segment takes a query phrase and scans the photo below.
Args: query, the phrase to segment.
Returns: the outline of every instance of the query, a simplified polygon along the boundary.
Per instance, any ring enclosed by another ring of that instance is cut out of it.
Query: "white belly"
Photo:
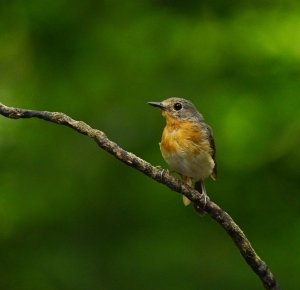
[[[191,155],[184,152],[182,152],[179,154],[168,154],[163,156],[166,162],[168,163],[172,170],[185,176],[192,178],[196,181],[203,180],[209,176],[210,176],[214,168],[215,164],[210,154],[204,151],[201,151],[196,154]]]

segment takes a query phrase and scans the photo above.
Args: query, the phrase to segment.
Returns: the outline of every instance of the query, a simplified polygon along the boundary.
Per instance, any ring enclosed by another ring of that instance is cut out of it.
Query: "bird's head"
[[[177,121],[203,121],[203,116],[199,113],[194,105],[189,101],[185,99],[176,97],[172,97],[160,102],[148,102],[149,105],[160,108],[162,110],[162,114],[167,120],[168,121],[169,119],[173,119]]]

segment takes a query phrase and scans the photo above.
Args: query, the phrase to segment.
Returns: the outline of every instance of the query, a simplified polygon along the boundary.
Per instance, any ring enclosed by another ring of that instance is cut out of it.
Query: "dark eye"
[[[174,109],[177,111],[181,110],[182,108],[182,104],[180,103],[175,103],[174,105]]]

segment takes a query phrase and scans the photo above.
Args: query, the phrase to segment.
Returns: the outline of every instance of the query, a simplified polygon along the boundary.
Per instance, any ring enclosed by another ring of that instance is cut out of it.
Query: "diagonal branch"
[[[14,119],[29,118],[39,118],[54,123],[70,127],[78,132],[91,138],[103,149],[111,154],[119,160],[128,165],[136,169],[156,181],[165,185],[174,191],[184,195],[190,199],[193,203],[201,207],[205,207],[205,211],[215,220],[220,224],[229,235],[235,243],[244,259],[250,266],[254,272],[258,275],[266,289],[273,290],[278,290],[280,289],[275,278],[265,262],[258,256],[243,232],[230,216],[214,202],[209,200],[205,203],[204,199],[199,192],[183,183],[169,174],[169,172],[161,168],[152,166],[151,164],[131,153],[126,151],[115,143],[108,139],[106,135],[101,131],[93,128],[81,121],[77,121],[62,113],[56,112],[38,111],[22,109],[18,108],[8,107],[0,103],[0,114],[8,118]]]

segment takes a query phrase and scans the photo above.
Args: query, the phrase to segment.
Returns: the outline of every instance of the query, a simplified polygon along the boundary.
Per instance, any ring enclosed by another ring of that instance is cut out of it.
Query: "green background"
[[[299,184],[300,96],[300,2],[295,0],[275,1],[172,1],[168,0],[138,1],[21,0],[0,2],[0,101],[9,106],[62,112],[102,130],[119,145],[156,165],[167,167],[162,158],[158,146],[164,122],[158,110],[146,105],[146,101],[159,101],[169,96],[182,96],[193,101],[213,128],[216,140],[219,180],[206,182],[210,197],[228,211],[246,233],[259,255],[267,262],[283,289],[299,289],[300,247]],[[200,218],[191,207],[184,208],[179,195],[119,162],[96,146],[93,141],[67,128],[38,120],[12,120],[0,117],[0,290],[131,289],[203,289],[208,290],[263,289],[260,281],[244,261],[233,243],[220,226],[207,216]]]

